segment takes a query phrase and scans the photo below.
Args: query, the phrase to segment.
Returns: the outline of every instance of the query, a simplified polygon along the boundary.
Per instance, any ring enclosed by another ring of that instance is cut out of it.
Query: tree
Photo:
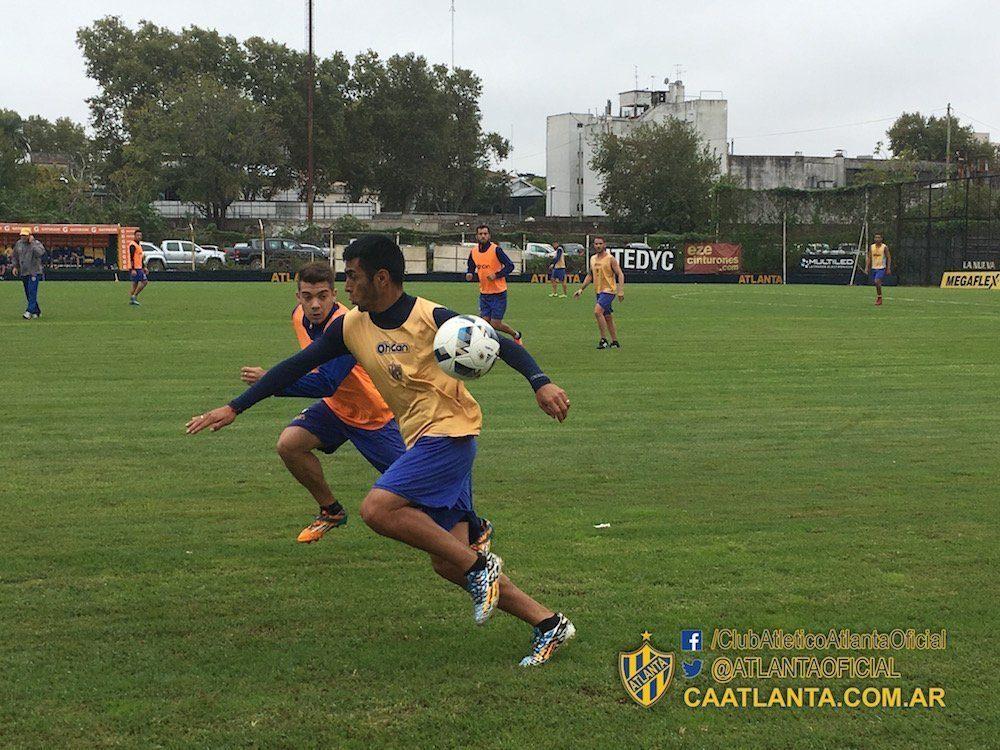
[[[69,117],[61,117],[52,122],[43,117],[32,115],[24,123],[23,128],[24,136],[32,154],[45,153],[57,154],[68,159],[71,177],[78,180],[84,180],[92,160],[92,145],[82,125],[74,122]]]
[[[165,182],[173,186],[182,200],[191,201],[221,229],[224,225],[227,211],[232,202],[238,199],[254,172],[281,169],[285,157],[280,148],[273,119],[245,96],[212,79],[194,78],[165,93],[164,100],[127,115],[126,123],[134,134],[127,150],[130,160],[154,173],[162,171]],[[142,127],[135,126],[134,119],[142,123]]]
[[[394,210],[459,210],[474,202],[481,181],[487,178],[490,155],[503,159],[510,145],[498,135],[483,133],[478,100],[481,94],[481,82],[472,72],[460,68],[453,71],[442,65],[429,66],[425,58],[412,54],[394,56],[384,62],[372,51],[359,55],[352,66],[350,94],[347,122],[354,148],[345,165],[345,175],[355,196],[363,186],[378,190],[383,205]]]
[[[942,162],[946,161],[946,153],[948,117],[924,116],[918,112],[910,113],[904,112],[887,131],[890,149],[895,156],[909,160],[937,161]],[[963,159],[970,162],[982,159],[997,159],[995,147],[990,144],[977,139],[971,126],[961,126],[953,115],[951,121],[951,139],[952,161]]]
[[[602,177],[603,185],[599,197],[599,203],[615,224],[624,230],[638,232],[666,231],[680,233],[704,229],[711,219],[711,189],[719,171],[719,161],[700,139],[692,126],[682,121],[671,118],[662,124],[644,123],[626,136],[607,133],[600,135],[591,165]]]

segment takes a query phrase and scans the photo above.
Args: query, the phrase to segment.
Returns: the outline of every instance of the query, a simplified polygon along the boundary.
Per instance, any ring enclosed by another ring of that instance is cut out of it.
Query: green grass
[[[497,548],[521,587],[573,617],[579,636],[548,667],[530,672],[515,668],[530,638],[526,627],[504,614],[476,629],[466,595],[435,577],[422,555],[368,531],[355,512],[376,474],[349,446],[324,462],[332,486],[354,517],[320,544],[300,547],[293,539],[315,509],[273,453],[278,432],[307,401],[276,399],[260,404],[222,433],[185,437],[184,421],[240,392],[238,367],[270,364],[293,351],[291,285],[159,283],[146,290],[141,309],[130,309],[123,283],[45,283],[41,288],[42,321],[21,321],[21,285],[0,282],[0,380],[4,399],[0,435],[0,747],[577,747],[808,748],[995,747],[997,739],[997,492],[999,467],[1000,294],[896,288],[879,310],[865,288],[633,285],[618,315],[624,350],[597,353],[589,301],[549,300],[543,287],[518,286],[511,291],[510,319],[573,404],[562,426],[544,417],[520,376],[502,366],[472,388],[486,415],[475,476],[478,509],[497,525]],[[683,706],[682,689],[712,684],[707,674],[688,682],[677,668],[669,693],[649,710],[633,704],[618,681],[616,653],[637,646],[646,628],[659,648],[677,652],[681,627],[827,629],[948,628],[947,651],[894,653],[902,679],[876,683],[946,687],[945,709],[696,709]],[[476,308],[472,285],[413,284],[411,290],[463,311]]]

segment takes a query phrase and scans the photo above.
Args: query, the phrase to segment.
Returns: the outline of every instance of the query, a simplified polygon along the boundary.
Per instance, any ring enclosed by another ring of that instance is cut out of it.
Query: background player
[[[497,606],[534,626],[531,653],[520,662],[523,667],[543,664],[576,632],[569,620],[526,595],[502,573],[502,560],[492,553],[476,553],[468,544],[470,518],[474,518],[471,477],[482,411],[462,382],[449,377],[437,366],[432,343],[438,327],[456,314],[430,301],[405,294],[402,286],[405,263],[399,247],[387,237],[370,234],[352,243],[344,253],[347,281],[345,287],[356,308],[335,319],[319,339],[297,355],[275,366],[246,392],[227,405],[189,420],[186,431],[191,435],[207,428],[215,431],[233,422],[238,414],[260,400],[281,391],[317,365],[352,352],[400,420],[400,427],[409,449],[378,480],[361,505],[361,517],[374,531],[429,553],[434,571],[467,591],[472,597],[476,624],[485,622]],[[546,377],[525,349],[502,337],[500,356],[529,380],[541,409],[562,423],[570,406],[565,392]]]
[[[488,225],[483,224],[477,227],[477,236],[478,246],[471,251],[467,262],[468,268],[465,280],[472,281],[478,277],[480,288],[479,308],[481,316],[497,330],[509,334],[517,341],[521,341],[521,332],[510,327],[503,322],[507,304],[507,283],[506,278],[514,269],[514,264],[499,246],[491,241],[491,233]]]
[[[883,236],[877,233],[874,237],[874,242],[869,248],[866,256],[865,273],[869,274],[876,288],[876,306],[881,306],[883,301],[882,292],[882,286],[884,278],[891,273],[891,255],[888,248],[883,241]]]
[[[130,295],[130,305],[139,306],[138,296],[148,284],[148,275],[144,266],[143,251],[141,246],[142,232],[137,229],[134,239],[128,243],[129,260],[131,269],[130,274],[130,279],[132,283]]]
[[[550,279],[552,292],[549,296],[554,298],[560,296],[563,298],[567,297],[566,268],[564,249],[558,242],[553,242],[556,251],[556,255],[550,267]],[[562,285],[562,295],[557,295],[557,285],[560,281]]]
[[[406,450],[392,413],[364,370],[351,355],[346,354],[321,364],[315,371],[306,374],[276,396],[322,398],[298,415],[279,437],[276,450],[292,476],[309,491],[319,506],[319,514],[298,536],[298,543],[311,543],[319,540],[326,532],[347,522],[347,512],[334,497],[315,451],[331,454],[349,440],[373,467],[381,473]],[[291,324],[301,348],[305,348],[323,333],[333,320],[343,315],[346,309],[336,302],[333,270],[323,263],[309,263],[299,270],[296,297],[299,303],[292,312]],[[242,367],[241,379],[252,386],[266,373],[260,367]]]
[[[620,349],[613,313],[612,303],[616,294],[619,301],[623,301],[625,277],[617,259],[606,250],[606,243],[604,237],[594,237],[595,254],[591,256],[589,269],[582,285],[574,294],[574,299],[579,298],[588,285],[593,282],[596,292],[596,300],[594,312],[600,335],[600,340],[596,348],[600,350],[613,347]]]

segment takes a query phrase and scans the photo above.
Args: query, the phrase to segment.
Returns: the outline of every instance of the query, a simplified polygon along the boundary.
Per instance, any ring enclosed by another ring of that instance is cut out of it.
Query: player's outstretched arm
[[[585,289],[592,283],[592,274],[588,272],[580,288],[574,292],[574,299],[579,298],[582,294]]]
[[[298,379],[326,361],[348,353],[343,337],[343,317],[339,317],[329,326],[321,337],[295,355],[274,366],[261,376],[259,380],[227,405],[188,420],[186,434],[195,434],[206,429],[215,431],[232,423],[237,415],[265,398],[279,393],[295,383]]]

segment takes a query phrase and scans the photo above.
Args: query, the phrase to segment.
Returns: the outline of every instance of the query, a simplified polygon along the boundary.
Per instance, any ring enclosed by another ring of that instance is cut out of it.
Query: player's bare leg
[[[346,523],[347,519],[346,512],[335,499],[324,475],[321,463],[313,451],[321,447],[320,440],[307,430],[300,427],[291,426],[282,431],[277,444],[277,451],[288,470],[299,483],[308,490],[320,507],[320,511],[312,523],[299,533],[298,542],[309,543],[317,541],[329,530]]]
[[[604,317],[610,338],[611,346],[615,348],[620,348],[620,345],[618,341],[616,326],[612,314],[609,314]]]
[[[517,330],[512,328],[499,319],[490,319],[489,322],[494,329],[505,333],[518,341],[521,337],[521,333]]]
[[[594,314],[600,334],[600,342],[598,346],[599,349],[608,348],[608,331],[605,313],[603,309],[599,304],[595,304],[594,310]]]
[[[558,282],[554,277],[550,277],[551,288],[551,292],[550,297],[557,297],[557,288]],[[565,281],[564,286],[565,288]]]
[[[285,428],[279,437],[277,445],[277,451],[288,470],[302,486],[306,488],[321,507],[332,504],[335,500],[331,489],[326,481],[320,460],[313,452],[321,447],[320,440],[307,430],[300,427],[291,426]]]
[[[514,585],[506,575],[500,575],[500,592],[498,608],[533,626],[531,653],[520,661],[521,666],[539,666],[547,662],[559,647],[575,635],[575,627],[566,617],[543,606]],[[466,588],[466,578],[461,571],[442,559],[431,555],[432,566],[437,574],[463,588]],[[459,540],[468,540],[468,524],[463,522],[456,525],[450,532]]]
[[[534,626],[541,621],[553,615],[553,611],[545,607],[523,592],[504,574],[500,578],[500,598],[498,608]],[[466,577],[464,571],[452,565],[441,558],[431,555],[432,566],[437,574],[464,589],[466,585]],[[460,522],[450,532],[456,539],[465,540],[469,539],[468,522]]]
[[[368,526],[381,535],[396,539],[444,561],[462,573],[465,580],[463,586],[473,599],[473,614],[476,624],[482,624],[491,616],[500,599],[500,579],[502,575],[502,560],[493,553],[479,554],[469,546],[468,528],[461,539],[445,531],[427,514],[410,504],[405,498],[377,487],[371,490],[362,503],[360,512],[363,519]]]
[[[882,283],[881,279],[875,279],[876,295],[876,305],[882,304]]]
[[[562,281],[562,297],[567,297],[567,283],[565,279],[565,277]]]
[[[467,535],[464,543],[444,530],[428,515],[410,504],[405,498],[380,488],[373,488],[361,503],[360,513],[365,523],[377,533],[397,540],[447,561],[464,572],[477,562],[477,554],[468,546]]]

